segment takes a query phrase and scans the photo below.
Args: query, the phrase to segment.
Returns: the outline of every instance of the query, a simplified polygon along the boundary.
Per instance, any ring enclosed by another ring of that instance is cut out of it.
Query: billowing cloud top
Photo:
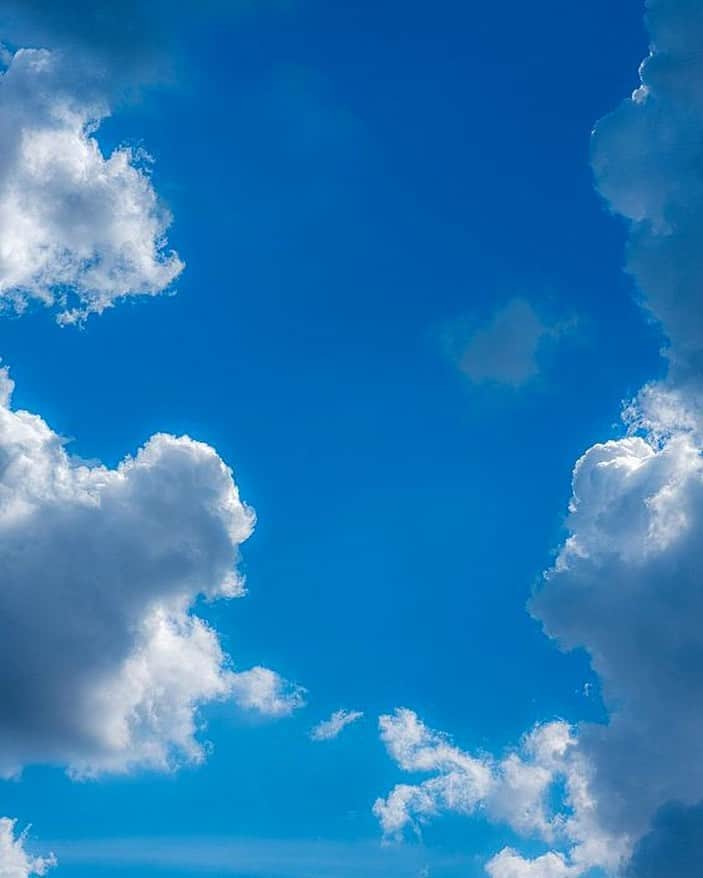
[[[212,448],[189,438],[155,434],[134,457],[125,458],[116,470],[71,459],[61,439],[39,416],[11,408],[12,383],[4,369],[0,373],[0,565],[4,573],[0,589],[0,685],[5,703],[0,720],[0,774],[11,775],[27,763],[46,761],[68,764],[73,774],[88,775],[145,765],[165,769],[183,760],[200,761],[204,752],[196,738],[198,706],[214,699],[233,698],[244,707],[279,716],[302,704],[301,692],[265,668],[236,674],[221,648],[216,632],[190,611],[197,598],[237,597],[244,589],[234,566],[239,545],[251,534],[255,515],[241,501],[231,472]]]
[[[60,54],[42,50],[19,50],[10,60],[0,79],[0,302],[20,309],[33,299],[56,307],[61,322],[72,322],[103,311],[125,296],[157,294],[168,288],[184,267],[177,255],[166,249],[165,235],[171,217],[159,202],[144,166],[148,157],[122,146],[105,158],[95,137],[96,128],[109,111],[103,100],[70,74],[71,65]]]

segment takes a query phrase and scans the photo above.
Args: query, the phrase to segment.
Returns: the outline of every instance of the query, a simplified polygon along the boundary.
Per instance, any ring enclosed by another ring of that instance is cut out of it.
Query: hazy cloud
[[[625,878],[699,878],[703,861],[703,805],[688,808],[680,804],[665,807],[658,813],[651,830],[637,845],[630,864],[625,874]]]
[[[556,341],[566,329],[566,324],[545,321],[527,300],[515,298],[496,311],[488,321],[481,325],[456,324],[448,333],[450,350],[461,371],[474,383],[493,383],[520,388],[538,375],[541,368],[541,357],[548,343]]]
[[[169,47],[174,9],[160,0],[145,2],[126,0],[116,3],[111,0],[63,0],[59,3],[52,0],[0,0],[0,39],[13,45],[55,49],[71,53],[75,63],[101,83],[106,93],[118,86],[130,85],[162,76],[169,68]]]

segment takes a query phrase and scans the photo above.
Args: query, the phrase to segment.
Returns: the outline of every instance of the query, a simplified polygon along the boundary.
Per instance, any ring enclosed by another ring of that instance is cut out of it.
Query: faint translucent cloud
[[[575,321],[550,321],[536,310],[530,302],[517,296],[495,311],[488,320],[481,322],[470,319],[457,322],[444,334],[450,355],[461,371],[474,384],[492,383],[517,388],[521,388],[539,375],[543,366],[543,356],[550,344],[558,342],[565,334],[573,329]]]
[[[144,837],[85,840],[56,840],[51,843],[64,866],[123,867],[167,870],[169,874],[204,874],[249,876],[256,878],[385,878],[400,876],[419,875],[423,878],[436,870],[448,878],[464,878],[472,861],[465,855],[435,851],[416,845],[383,845],[376,841],[361,840],[348,842],[319,839],[241,839],[229,837]]]

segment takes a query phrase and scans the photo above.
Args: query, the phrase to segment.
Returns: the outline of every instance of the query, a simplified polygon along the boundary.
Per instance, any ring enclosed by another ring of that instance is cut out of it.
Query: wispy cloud
[[[359,720],[364,716],[363,712],[340,709],[332,714],[329,719],[321,722],[312,729],[310,733],[311,739],[315,741],[324,741],[334,739],[349,725]]]
[[[179,838],[161,837],[143,837],[79,841],[52,841],[51,846],[63,865],[124,866],[194,872],[255,878],[384,878],[415,878],[426,869],[443,869],[442,874],[452,878],[466,875],[470,859],[464,855],[438,854],[418,846],[402,846],[382,845],[377,841],[367,840],[348,842],[322,840],[238,839],[218,837]]]

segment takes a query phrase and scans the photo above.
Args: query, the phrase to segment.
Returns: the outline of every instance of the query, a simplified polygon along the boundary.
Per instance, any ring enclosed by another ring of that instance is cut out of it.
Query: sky
[[[703,855],[703,598],[700,591],[703,518],[703,264],[698,242],[703,224],[703,9],[697,0],[502,3],[282,0],[105,3],[101,0],[0,0],[0,853],[0,878],[198,878],[695,878]]]

